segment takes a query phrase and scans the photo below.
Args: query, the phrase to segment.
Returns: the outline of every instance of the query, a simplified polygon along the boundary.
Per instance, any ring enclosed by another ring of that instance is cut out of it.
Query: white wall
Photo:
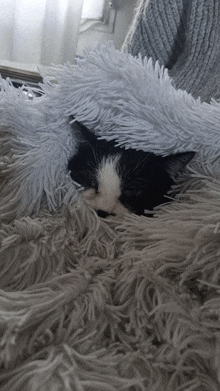
[[[97,25],[92,28],[81,33],[79,39],[77,49],[77,54],[82,56],[84,48],[91,48],[95,46],[98,41],[104,41],[109,40],[113,41],[114,45],[115,45],[116,49],[120,49],[124,41],[126,35],[130,26],[132,19],[134,15],[135,8],[138,0],[115,0],[114,2],[116,10],[116,17],[114,33],[102,32],[94,30],[99,27]]]

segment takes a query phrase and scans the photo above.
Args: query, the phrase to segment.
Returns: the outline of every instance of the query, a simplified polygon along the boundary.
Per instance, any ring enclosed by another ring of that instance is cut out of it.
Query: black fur
[[[177,173],[183,169],[186,165],[194,156],[194,152],[188,152],[162,157],[151,153],[116,147],[114,141],[99,140],[94,134],[81,124],[75,123],[78,126],[83,139],[76,154],[72,157],[68,163],[68,169],[73,180],[87,189],[93,186],[98,192],[97,174],[97,169],[103,158],[104,157],[121,155],[117,165],[117,172],[121,182],[121,195],[119,199],[122,205],[132,212],[139,215],[143,215],[145,210],[151,210],[155,207],[168,201],[166,195],[174,183],[174,179]]]

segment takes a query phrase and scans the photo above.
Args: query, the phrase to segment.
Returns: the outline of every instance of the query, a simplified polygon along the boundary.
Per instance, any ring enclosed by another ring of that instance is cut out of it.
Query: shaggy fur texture
[[[0,255],[0,363],[0,391],[95,391],[218,391],[220,386],[220,332],[219,319],[220,297],[220,172],[219,168],[220,122],[220,104],[215,102],[209,105],[194,99],[185,92],[176,90],[164,69],[152,66],[151,60],[145,61],[117,51],[111,46],[101,46],[90,52],[75,66],[67,65],[53,72],[53,77],[44,79],[44,97],[29,100],[23,90],[19,91],[3,80],[0,96],[1,152],[0,172],[1,188],[0,211],[1,224],[0,233],[1,246]],[[77,136],[67,121],[71,114],[98,133],[110,139],[115,138],[119,144],[163,154],[193,150],[198,152],[187,171],[176,186],[181,194],[172,203],[159,207],[153,219],[129,214],[123,221],[104,221],[84,204],[67,171],[67,162],[77,144]]]

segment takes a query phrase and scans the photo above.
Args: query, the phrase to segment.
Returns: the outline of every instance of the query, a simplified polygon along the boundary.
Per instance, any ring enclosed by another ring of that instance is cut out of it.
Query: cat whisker
[[[178,153],[167,157],[157,156],[154,153],[120,148],[109,142],[97,139],[96,135],[84,126],[77,123],[82,132],[84,140],[79,147],[77,153],[68,161],[68,169],[73,180],[82,185],[85,190],[83,197],[90,207],[98,211],[97,213],[104,218],[110,216],[122,217],[128,210],[139,215],[143,215],[145,210],[152,210],[153,208],[170,200],[169,192],[174,182],[174,174],[176,175],[184,168],[194,155],[192,152]]]
[[[138,169],[138,167],[144,163],[148,157],[149,154],[146,155],[148,156],[146,156],[138,162],[136,166],[135,166],[131,172],[133,173],[134,172]]]

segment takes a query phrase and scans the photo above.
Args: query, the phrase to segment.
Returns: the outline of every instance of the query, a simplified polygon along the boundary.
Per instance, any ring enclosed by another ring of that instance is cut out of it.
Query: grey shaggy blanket
[[[210,98],[218,96],[219,82],[217,71],[219,51],[219,1],[149,0],[140,2],[132,25],[122,51],[116,51],[112,45],[100,45],[93,50],[85,51],[85,56],[74,65],[67,64],[51,70],[51,76],[44,76],[43,96],[38,98],[22,89],[18,90],[1,78],[0,105],[0,244],[0,391],[219,391],[220,387],[220,157],[220,103]],[[181,176],[173,190],[174,201],[156,209],[154,218],[129,214],[122,221],[101,219],[83,201],[80,190],[71,179],[67,169],[68,158],[77,150],[78,138],[68,121],[71,114],[101,137],[115,140],[118,145],[164,154],[192,150],[197,152],[187,171]],[[204,39],[198,45],[201,33]]]

